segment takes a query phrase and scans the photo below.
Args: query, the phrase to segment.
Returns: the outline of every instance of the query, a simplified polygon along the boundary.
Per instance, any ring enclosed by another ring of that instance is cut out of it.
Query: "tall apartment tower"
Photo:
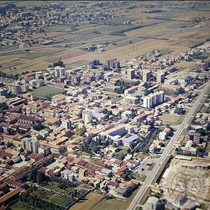
[[[70,129],[71,127],[71,121],[69,120],[63,120],[61,126],[62,126],[66,129]]]
[[[149,96],[144,97],[143,102],[143,106],[147,108],[151,108],[159,104],[164,102],[164,93],[163,91],[159,91],[159,92],[154,93],[147,95]]]
[[[135,70],[133,69],[131,69],[127,71],[127,79],[131,79],[130,80],[135,78]]]
[[[88,124],[88,123],[92,122],[92,117],[93,119],[92,112],[90,111],[83,111],[82,114],[82,119],[84,122],[84,124]]]
[[[55,75],[56,77],[60,77],[65,75],[65,69],[64,68],[60,66],[56,66],[55,69]]]
[[[38,153],[39,143],[39,141],[35,139],[27,138],[23,138],[21,142],[22,144],[22,148],[26,150],[27,151],[33,152],[34,153]]]
[[[157,73],[157,83],[164,83],[165,75],[165,73]]]
[[[144,71],[143,74],[143,80],[144,82],[148,82],[150,78],[150,73],[151,75],[150,71]]]

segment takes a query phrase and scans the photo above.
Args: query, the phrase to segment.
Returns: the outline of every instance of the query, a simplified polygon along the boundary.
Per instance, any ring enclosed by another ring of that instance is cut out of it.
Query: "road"
[[[152,171],[152,172],[147,178],[143,184],[140,188],[136,195],[132,201],[128,209],[129,210],[135,210],[136,206],[141,200],[144,194],[148,188],[155,177],[159,169],[166,159],[168,155],[169,155],[175,143],[186,126],[189,120],[197,107],[202,99],[207,90],[210,88],[210,81],[208,81],[208,82],[203,90],[200,94],[192,107],[177,130],[169,143],[161,156],[159,164],[156,164]]]

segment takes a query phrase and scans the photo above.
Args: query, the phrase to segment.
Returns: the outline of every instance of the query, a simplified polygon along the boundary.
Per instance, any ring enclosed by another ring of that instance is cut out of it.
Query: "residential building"
[[[82,119],[84,122],[84,124],[88,124],[88,123],[92,122],[92,120],[93,116],[91,111],[85,111],[85,109],[82,113]]]
[[[165,77],[165,73],[157,73],[157,83],[164,83]]]
[[[144,82],[148,82],[150,78],[150,73],[151,75],[150,71],[144,71],[143,74],[143,80]]]
[[[150,94],[147,96],[143,98],[143,106],[147,108],[151,108],[155,106],[164,102],[164,92],[162,91],[161,91],[154,93]]]
[[[34,139],[29,138],[25,137],[27,138],[23,138],[21,141],[22,145],[22,148],[26,150],[27,151],[35,153],[38,153],[39,143],[39,141]]]
[[[192,140],[194,143],[199,144],[200,142],[200,136],[201,134],[196,132],[192,130],[189,130],[186,135],[185,137],[186,141]]]
[[[127,79],[131,79],[130,80],[135,78],[135,70],[133,69],[129,69],[127,72]]]
[[[56,77],[60,77],[65,75],[65,69],[64,68],[60,66],[56,66],[55,69],[55,75]]]
[[[12,93],[13,94],[20,94],[21,92],[21,86],[16,84],[8,84],[8,91]]]

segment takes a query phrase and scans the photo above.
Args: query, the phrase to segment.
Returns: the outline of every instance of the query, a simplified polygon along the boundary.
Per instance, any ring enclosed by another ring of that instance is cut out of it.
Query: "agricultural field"
[[[40,33],[35,36],[45,36],[52,37],[56,43],[82,42],[73,44],[70,48],[52,47],[44,46],[44,48],[34,49],[29,52],[22,51],[0,54],[0,58],[2,67],[0,70],[5,71],[9,71],[13,74],[21,74],[21,72],[30,71],[28,72],[46,69],[48,65],[61,58],[68,69],[76,68],[76,66],[70,64],[79,62],[83,65],[89,61],[98,58],[101,62],[105,62],[109,58],[116,58],[121,62],[139,55],[143,55],[155,49],[164,49],[164,56],[168,54],[175,55],[187,51],[189,47],[204,41],[210,37],[208,28],[210,21],[195,23],[189,21],[200,15],[207,17],[209,16],[209,8],[201,5],[195,5],[194,8],[189,8],[191,4],[175,5],[169,5],[166,3],[162,3],[155,7],[156,3],[154,2],[143,3],[139,2],[124,2],[121,7],[112,8],[115,12],[115,17],[111,19],[105,24],[98,22],[90,23],[87,21],[83,21],[77,24],[73,23],[60,25],[49,26],[45,27],[45,33]],[[88,45],[101,43],[106,41],[110,42],[103,53],[95,52],[85,52],[79,49]],[[154,8],[160,8],[161,12],[144,13],[149,7]],[[24,5],[28,7],[34,6],[33,2],[18,2],[18,5]],[[125,36],[115,35],[111,35],[117,32],[122,32]],[[8,47],[4,50],[14,49],[16,47]],[[67,4],[75,4],[73,1]],[[100,33],[92,33],[97,30]],[[86,42],[83,45],[82,41]],[[164,38],[166,40],[160,40]]]
[[[70,208],[72,209],[70,210],[81,210],[88,209],[86,210],[90,209],[100,201],[103,197],[102,195],[92,192],[91,192],[78,202]]]
[[[30,207],[27,205],[28,204],[20,201],[18,201],[16,202],[12,205],[10,207],[11,210],[34,210],[34,208],[32,207]]]
[[[126,210],[135,196],[138,190],[139,189],[136,189],[129,198],[120,199],[116,199],[102,200],[99,202],[94,206],[89,210],[112,210],[110,209],[119,210]]]

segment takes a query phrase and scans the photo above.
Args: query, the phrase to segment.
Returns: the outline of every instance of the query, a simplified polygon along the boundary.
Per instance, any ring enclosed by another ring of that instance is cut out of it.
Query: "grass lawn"
[[[205,151],[208,152],[210,152],[210,144],[208,142],[208,144]]]
[[[156,163],[152,163],[150,167],[147,169],[150,171],[152,171]]]
[[[104,196],[93,192],[91,192],[78,202],[70,208],[72,209],[70,210],[82,210],[86,209],[86,210],[90,209],[100,201],[103,197]]]
[[[177,143],[181,142],[185,139],[186,131],[187,133],[187,128],[185,128],[180,135],[177,141]]]
[[[121,199],[117,199],[119,200],[115,199],[105,200],[101,201],[95,205],[95,206],[90,209],[93,210],[127,210],[127,209],[129,206],[131,202],[134,198],[138,190],[139,189],[136,189],[129,198]],[[87,210],[89,209],[84,209]]]
[[[179,116],[167,114],[162,114],[164,115],[159,116],[161,120],[165,121],[165,123],[168,123],[170,125],[176,125],[180,124],[183,120],[185,116],[186,115]]]
[[[49,96],[53,96],[60,93],[64,91],[64,89],[54,87],[50,86],[43,86],[39,88],[33,90],[32,93],[37,96],[45,97],[51,95]]]
[[[142,182],[146,180],[147,176],[145,175],[140,174],[132,171],[131,174],[131,178],[134,179],[139,180],[137,181],[142,181]]]
[[[33,208],[23,205],[23,203],[19,201],[18,201],[11,206],[10,207],[11,210],[33,210],[37,209],[38,210],[36,206],[36,208]],[[26,204],[27,206],[27,203]]]

